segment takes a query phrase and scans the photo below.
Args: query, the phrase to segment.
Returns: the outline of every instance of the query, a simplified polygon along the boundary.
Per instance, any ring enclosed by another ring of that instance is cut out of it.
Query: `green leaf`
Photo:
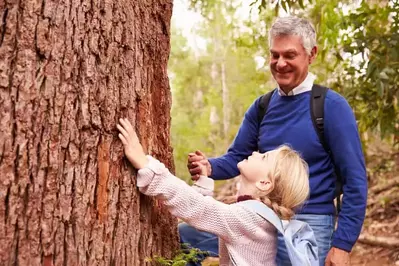
[[[389,79],[388,75],[384,72],[380,72],[379,75],[380,79],[385,80],[389,80]]]
[[[288,12],[288,6],[287,1],[283,0],[281,1],[281,5],[285,12]]]

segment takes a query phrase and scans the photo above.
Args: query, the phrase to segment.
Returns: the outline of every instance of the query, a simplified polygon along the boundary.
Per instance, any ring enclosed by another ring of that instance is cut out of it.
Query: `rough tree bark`
[[[0,265],[146,265],[145,258],[156,254],[168,257],[177,246],[176,222],[157,202],[139,195],[132,177],[134,173],[123,158],[122,146],[118,140],[115,126],[119,117],[127,117],[135,124],[146,149],[170,167],[173,167],[169,136],[171,100],[166,69],[169,54],[170,22],[173,0],[102,0],[98,1],[80,0],[8,0],[0,2],[0,208]]]

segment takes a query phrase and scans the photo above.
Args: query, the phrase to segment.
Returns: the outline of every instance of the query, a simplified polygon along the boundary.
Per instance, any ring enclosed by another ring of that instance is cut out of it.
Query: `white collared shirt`
[[[304,81],[299,85],[293,89],[287,94],[281,89],[280,88],[278,84],[278,92],[280,96],[290,96],[297,95],[304,92],[311,91],[314,81],[316,78],[316,76],[310,72],[308,72],[308,74]]]

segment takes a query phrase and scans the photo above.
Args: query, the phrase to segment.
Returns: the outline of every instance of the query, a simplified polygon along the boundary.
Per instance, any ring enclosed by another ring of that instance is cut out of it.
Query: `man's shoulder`
[[[351,115],[353,112],[352,108],[347,100],[344,96],[337,92],[331,89],[329,89],[326,95],[324,107],[325,113],[329,118],[342,119],[342,116]]]
[[[332,89],[330,87],[329,90],[328,90],[325,98],[326,104],[348,104],[348,103],[345,97],[339,93]]]

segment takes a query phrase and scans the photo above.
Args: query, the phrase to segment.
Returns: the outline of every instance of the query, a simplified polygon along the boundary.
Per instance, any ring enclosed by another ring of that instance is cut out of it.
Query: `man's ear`
[[[309,58],[309,64],[313,64],[312,63],[315,59],[317,55],[318,49],[318,47],[316,46],[314,46],[311,51]]]
[[[269,193],[273,190],[274,186],[272,182],[270,180],[266,179],[265,180],[261,180],[256,182],[256,184],[255,184],[258,189],[263,192]]]

